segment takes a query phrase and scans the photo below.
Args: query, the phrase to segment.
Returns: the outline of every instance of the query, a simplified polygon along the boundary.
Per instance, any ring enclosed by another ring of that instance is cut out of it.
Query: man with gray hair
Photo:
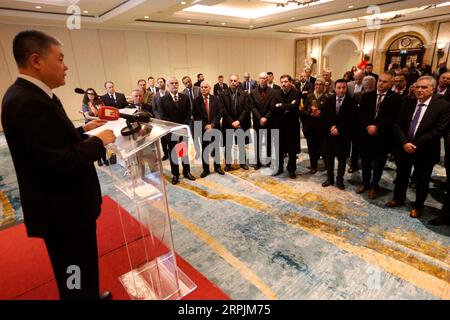
[[[326,83],[328,83],[328,92],[334,92],[335,90],[335,81],[331,79],[332,75],[332,71],[328,68],[325,68],[322,73],[322,77],[323,77]]]
[[[265,145],[266,149],[266,154],[269,159],[271,156],[271,137],[270,133],[271,127],[271,120],[272,108],[275,102],[276,95],[276,91],[267,86],[268,77],[267,73],[263,72],[259,74],[259,80],[258,85],[255,89],[251,90],[250,99],[252,107],[253,121],[253,125],[256,135],[255,147],[256,161],[255,170],[260,169],[262,165],[261,161],[262,153],[262,146]],[[265,144],[262,143],[264,137]]]
[[[368,93],[374,91],[376,87],[376,79],[372,76],[365,76],[362,81],[363,89],[364,93]]]
[[[417,218],[421,216],[428,193],[430,179],[434,165],[439,161],[440,155],[440,140],[449,123],[450,115],[450,109],[447,103],[433,95],[436,85],[436,80],[430,76],[424,76],[419,78],[416,84],[416,98],[404,100],[402,106],[402,112],[400,112],[394,125],[394,132],[398,142],[396,157],[397,173],[393,199],[385,204],[389,207],[394,207],[403,205],[406,199],[406,193],[412,166],[416,168],[416,200],[413,204],[413,208],[410,212],[410,217]]]
[[[252,89],[256,88],[257,84],[257,83],[255,80],[251,79],[250,74],[247,72],[245,72],[243,76],[244,80],[241,85],[241,88],[248,93],[250,93]]]

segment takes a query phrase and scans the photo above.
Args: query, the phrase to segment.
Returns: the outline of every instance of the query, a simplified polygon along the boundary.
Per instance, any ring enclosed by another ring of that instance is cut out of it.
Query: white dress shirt
[[[416,106],[415,111],[412,118],[413,120],[415,115],[418,110],[421,110],[421,113],[419,118],[418,123],[416,127],[414,133],[414,137],[420,125],[424,115],[426,112],[430,102],[431,102],[432,97],[431,97],[423,103],[425,105],[420,108],[418,106],[419,104],[423,104],[418,101],[417,102]]]
[[[53,98],[53,94],[52,89],[45,84],[45,83],[40,80],[28,75],[23,74],[19,74],[18,77],[28,81],[32,83],[38,87],[46,93],[51,99]]]

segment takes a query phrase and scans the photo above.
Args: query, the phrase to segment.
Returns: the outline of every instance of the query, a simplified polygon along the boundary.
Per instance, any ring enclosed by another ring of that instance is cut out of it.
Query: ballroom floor
[[[367,195],[357,195],[354,191],[360,179],[360,174],[345,174],[346,191],[341,191],[334,187],[321,188],[326,172],[320,171],[314,175],[307,174],[309,164],[305,141],[302,140],[302,152],[299,156],[296,180],[288,179],[287,173],[273,178],[268,167],[258,171],[236,169],[222,177],[216,174],[192,182],[184,179],[176,186],[167,183],[168,197],[172,220],[175,249],[183,258],[217,285],[233,299],[450,299],[450,227],[430,227],[425,223],[436,214],[445,195],[439,186],[445,179],[445,170],[441,165],[436,166],[424,216],[419,219],[411,219],[408,215],[409,203],[403,208],[387,209],[383,205],[391,196],[394,163],[388,162],[381,184],[383,188],[381,197],[374,201],[368,200]],[[0,229],[21,221],[21,210],[16,178],[4,136],[0,134]],[[98,172],[104,194],[111,194],[113,186],[109,184],[105,167],[99,167]],[[165,161],[165,177],[170,180],[170,166]],[[191,170],[199,178],[201,166],[195,165]],[[408,190],[408,199],[414,200],[414,190]]]

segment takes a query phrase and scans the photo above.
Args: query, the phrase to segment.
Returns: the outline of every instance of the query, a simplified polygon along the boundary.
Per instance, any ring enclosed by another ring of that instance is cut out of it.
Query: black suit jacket
[[[401,96],[388,89],[379,110],[379,111],[375,119],[376,107],[376,103],[378,98],[376,90],[363,95],[359,108],[358,131],[361,138],[361,152],[366,154],[376,152],[386,153],[390,151],[393,144],[394,137],[393,126],[397,112],[401,105]],[[367,127],[371,125],[377,126],[377,135],[372,136],[367,133]]]
[[[222,129],[231,129],[233,121],[239,120],[241,128],[245,131],[250,128],[250,101],[249,96],[246,92],[239,88],[238,87],[237,91],[236,114],[234,111],[232,100],[232,94],[230,89],[223,91],[220,97],[222,105],[222,114],[223,118],[222,123]]]
[[[190,101],[188,97],[182,93],[178,93],[178,107],[177,105],[168,91],[164,96],[160,98],[159,104],[160,108],[159,112],[162,120],[170,121],[181,124],[189,125],[191,118],[191,112]]]
[[[145,104],[144,102],[141,106],[141,111],[145,111],[150,113],[153,116],[151,117],[155,117],[154,114],[152,106],[149,104]],[[129,108],[138,109],[136,105],[133,103],[134,104],[130,104],[127,108]]]
[[[224,90],[228,89],[228,88],[227,84],[223,83],[223,89],[221,88],[219,83],[216,83],[214,86],[213,92],[215,96],[219,96],[222,92]]]
[[[60,101],[51,99],[45,92],[27,80],[20,78],[7,90],[2,103],[2,123],[17,175],[26,229],[29,237],[45,237],[51,229],[57,229],[61,232],[77,230],[81,226],[96,220],[100,214],[101,194],[99,182],[93,162],[101,158],[105,151],[102,141],[96,137],[88,137],[83,134],[83,128],[76,129],[67,116]]]
[[[272,109],[275,103],[276,96],[277,92],[273,89],[267,87],[265,93],[266,95],[264,99],[262,97],[258,86],[250,92],[250,96],[251,108],[253,116],[253,124],[254,128],[260,128],[260,121],[262,117],[267,118],[267,122],[266,127],[270,124],[271,121]]]
[[[450,118],[450,109],[449,105],[446,101],[435,96],[434,95],[430,102],[413,139],[408,138],[408,133],[411,121],[413,117],[416,107],[417,99],[408,99],[403,101],[402,105],[402,109],[394,125],[394,131],[398,143],[397,147],[401,153],[405,153],[403,150],[403,145],[409,142],[413,143],[418,148],[413,155],[423,161],[439,161],[440,153],[440,139],[448,126]]]
[[[121,109],[119,108],[124,108],[128,106],[128,102],[127,102],[124,94],[116,92],[116,101],[113,100],[108,93],[100,97],[106,106],[111,106]]]
[[[209,111],[210,115],[208,120],[208,115],[205,107],[204,100],[203,96],[201,95],[195,98],[194,102],[193,115],[194,121],[202,121],[202,127],[203,131],[206,125],[211,124],[213,128],[220,129],[221,112],[222,106],[221,108],[221,103],[219,98],[210,94],[209,97]]]
[[[257,84],[256,80],[251,79],[249,80],[250,90],[251,90],[255,88],[256,88]],[[248,87],[246,90],[247,83],[244,79],[241,83],[241,89],[245,91],[248,91]]]
[[[354,114],[356,107],[354,100],[348,95],[345,96],[338,114],[336,112],[336,94],[328,97],[324,104],[322,114],[323,122],[324,154],[330,156],[345,157],[349,157],[350,148],[351,134],[353,127],[352,122],[354,119]],[[338,130],[339,134],[336,136],[331,135],[330,131],[332,126],[336,126]]]

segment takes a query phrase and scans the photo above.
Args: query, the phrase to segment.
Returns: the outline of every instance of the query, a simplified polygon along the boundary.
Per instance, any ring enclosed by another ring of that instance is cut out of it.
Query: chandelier
[[[321,1],[319,0],[287,0],[289,1],[281,2],[277,3],[276,6],[279,7],[284,7],[289,4],[291,3],[296,4],[299,6],[307,6],[313,3]]]

